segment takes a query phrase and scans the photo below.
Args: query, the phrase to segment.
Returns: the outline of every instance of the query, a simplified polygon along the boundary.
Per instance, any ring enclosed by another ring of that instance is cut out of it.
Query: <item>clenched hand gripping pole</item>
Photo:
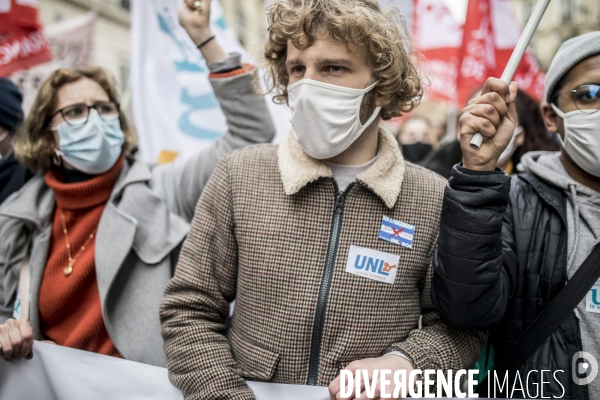
[[[503,73],[501,79],[508,84],[510,84],[533,35],[543,16],[546,9],[550,2],[550,0],[538,0],[538,1],[519,39]],[[476,132],[473,136],[470,142],[470,146],[475,149],[479,149],[483,141],[483,136],[480,132]]]

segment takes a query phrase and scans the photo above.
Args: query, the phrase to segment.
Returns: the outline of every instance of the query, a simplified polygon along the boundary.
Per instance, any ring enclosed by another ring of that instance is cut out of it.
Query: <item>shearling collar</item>
[[[376,161],[365,171],[356,176],[357,182],[368,188],[380,198],[388,208],[393,208],[400,193],[404,176],[405,169],[404,160],[396,140],[390,133],[383,128],[379,128],[379,155]],[[291,131],[281,142],[278,149],[278,166],[286,195],[293,195],[309,183],[321,178],[333,178],[333,173],[331,169],[321,162],[309,156],[303,149]]]

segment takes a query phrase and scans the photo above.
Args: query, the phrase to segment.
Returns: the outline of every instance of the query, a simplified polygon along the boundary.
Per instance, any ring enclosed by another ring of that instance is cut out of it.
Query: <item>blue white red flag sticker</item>
[[[398,267],[399,260],[399,256],[392,254],[357,246],[351,245],[347,261],[346,272],[359,276],[378,281],[390,284],[394,283]]]
[[[404,247],[412,248],[415,226],[384,216],[383,217],[379,234],[379,238]]]

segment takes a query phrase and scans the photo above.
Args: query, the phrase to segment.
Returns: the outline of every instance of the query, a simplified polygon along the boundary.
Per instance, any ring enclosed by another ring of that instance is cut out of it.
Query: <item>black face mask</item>
[[[432,145],[419,142],[407,145],[401,145],[403,155],[406,160],[410,162],[417,163],[423,160],[428,153],[432,150]]]

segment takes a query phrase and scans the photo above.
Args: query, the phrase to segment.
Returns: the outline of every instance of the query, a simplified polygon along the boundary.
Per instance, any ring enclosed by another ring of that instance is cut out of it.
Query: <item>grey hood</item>
[[[567,212],[569,252],[567,270],[569,278],[591,250],[600,239],[600,193],[574,180],[565,169],[560,159],[560,152],[530,152],[523,156],[517,168],[519,172],[529,172],[551,185],[563,190],[566,194],[568,199]],[[572,265],[576,267],[571,269]]]
[[[598,195],[598,193],[592,189],[579,183],[570,177],[560,160],[560,152],[554,152],[539,151],[526,153],[522,158],[516,169],[520,172],[528,172],[535,175],[549,184],[564,190],[571,196],[572,187],[580,194],[591,197]]]
[[[566,193],[568,200],[567,204],[568,244],[569,252],[567,264],[567,271],[570,277],[600,239],[600,193],[572,179],[560,160],[560,152],[530,152],[523,156],[517,168],[518,172],[529,172],[551,185],[561,189]]]

